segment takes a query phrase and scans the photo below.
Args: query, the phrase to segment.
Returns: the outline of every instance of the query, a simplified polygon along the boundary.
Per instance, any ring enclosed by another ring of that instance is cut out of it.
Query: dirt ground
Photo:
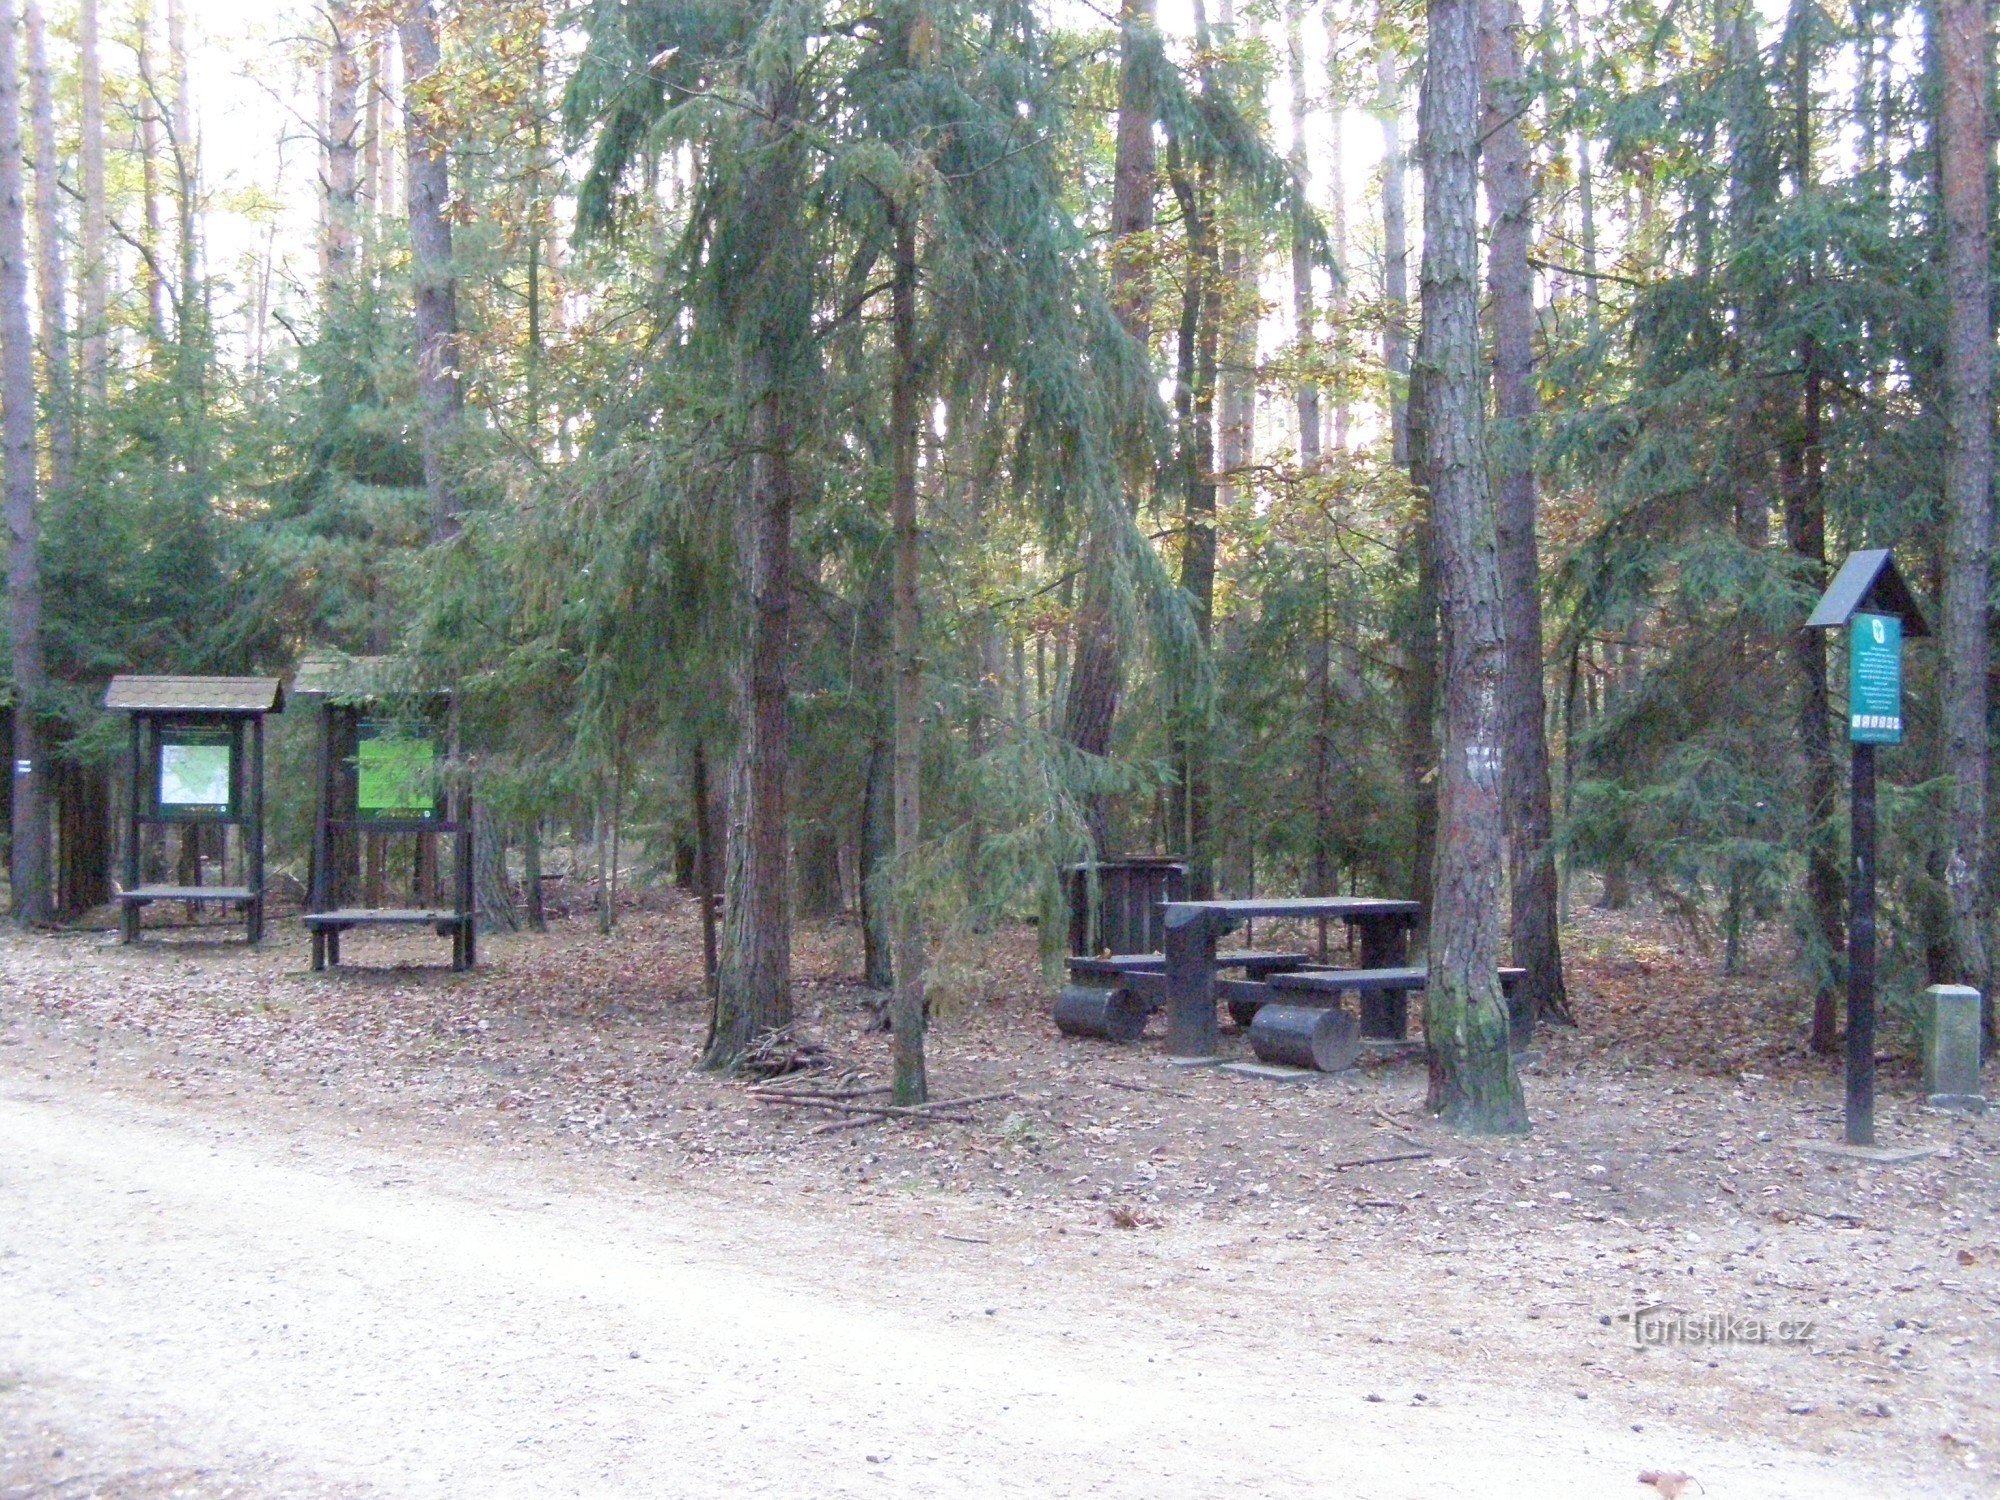
[[[1028,930],[1005,930],[954,966],[931,1047],[936,1094],[1011,1094],[970,1108],[971,1122],[825,1128],[832,1116],[759,1102],[747,1087],[690,1071],[705,1021],[693,909],[667,898],[602,939],[587,921],[484,942],[479,973],[442,973],[443,942],[410,936],[349,941],[347,970],[311,975],[297,924],[282,921],[256,954],[209,931],[160,933],[127,950],[102,932],[0,939],[0,1124],[8,1127],[0,1229],[36,1253],[0,1242],[0,1301],[18,1321],[0,1350],[0,1495],[513,1493],[441,1449],[371,1469],[329,1439],[289,1469],[284,1424],[255,1441],[205,1426],[199,1390],[166,1400],[136,1375],[190,1331],[161,1327],[110,1360],[73,1326],[42,1336],[29,1323],[96,1296],[148,1320],[130,1258],[162,1225],[109,1214],[120,1195],[186,1191],[166,1223],[229,1222],[195,1164],[220,1151],[247,1185],[264,1162],[328,1156],[317,1184],[272,1180],[259,1203],[316,1201],[355,1173],[401,1177],[402,1255],[421,1266],[439,1189],[501,1200],[541,1192],[587,1231],[598,1203],[639,1216],[630,1234],[676,1236],[707,1275],[748,1263],[808,1290],[813,1312],[774,1304],[746,1348],[815,1349],[825,1308],[867,1323],[883,1300],[941,1372],[981,1359],[937,1334],[989,1298],[1033,1325],[986,1381],[957,1394],[978,1427],[1012,1384],[1128,1344],[1186,1379],[1211,1370],[1206,1395],[1144,1384],[1148,1418],[1185,1435],[1178,1400],[1212,1416],[1178,1463],[1137,1442],[1088,1485],[1054,1483],[1029,1457],[1089,1452],[1088,1390],[991,1452],[1021,1484],[983,1483],[956,1468],[1004,1437],[930,1435],[931,1483],[994,1493],[1315,1493],[1315,1474],[1216,1468],[1285,1450],[1288,1412],[1356,1494],[1523,1493],[1507,1476],[1553,1464],[1536,1493],[1665,1494],[1683,1471],[1707,1494],[1989,1494],[2000,1453],[2000,1125],[1925,1111],[1906,1069],[1884,1069],[1880,1138],[1934,1153],[1896,1166],[1856,1162],[1807,1149],[1839,1137],[1839,1077],[1801,1054],[1802,1021],[1779,1004],[1778,956],[1760,951],[1737,980],[1645,915],[1582,913],[1569,936],[1577,1030],[1550,1035],[1526,1069],[1534,1135],[1516,1142],[1463,1141],[1426,1121],[1415,1059],[1298,1084],[1169,1066],[1156,1035],[1128,1049],[1056,1037]],[[804,1029],[826,1046],[836,1074],[880,1078],[887,1041],[868,1029],[854,930],[836,923],[801,933],[795,959]],[[1812,1325],[1800,1342],[1634,1346],[1630,1313],[1656,1304],[1694,1316]],[[794,1469],[761,1487],[717,1458],[703,1482],[653,1487],[629,1478],[574,1493],[848,1493]],[[1464,1449],[1406,1423],[1424,1411],[1459,1413]],[[854,1493],[899,1493],[919,1476],[876,1463]],[[318,1266],[300,1246],[271,1245],[272,1264]],[[769,1280],[717,1296],[776,1297]]]

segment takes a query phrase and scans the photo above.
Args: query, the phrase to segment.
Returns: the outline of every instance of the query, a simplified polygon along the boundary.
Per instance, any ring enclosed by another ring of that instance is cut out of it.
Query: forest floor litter
[[[1424,1116],[1421,1054],[1300,1084],[1165,1064],[1157,1022],[1136,1046],[1059,1039],[1031,928],[1002,928],[956,956],[938,995],[930,1078],[936,1103],[916,1116],[886,1113],[887,1044],[849,923],[804,923],[794,941],[800,1040],[819,1066],[758,1081],[724,1081],[693,1068],[706,1025],[694,907],[648,894],[603,938],[587,918],[482,942],[482,969],[446,973],[428,935],[358,935],[347,968],[310,974],[294,920],[277,921],[260,952],[218,927],[152,931],[135,949],[98,930],[0,938],[0,1124],[72,1167],[14,1161],[0,1177],[32,1210],[0,1214],[0,1305],[67,1306],[8,1236],[68,1233],[41,1194],[74,1178],[77,1220],[170,1188],[192,1150],[308,1161],[341,1180],[366,1178],[406,1198],[410,1245],[428,1202],[447,1218],[549,1188],[550,1215],[644,1243],[648,1213],[683,1234],[689,1276],[755,1263],[832,1310],[816,1312],[789,1339],[813,1348],[815,1317],[881,1308],[906,1326],[917,1372],[959,1357],[934,1329],[994,1318],[1022,1331],[998,1387],[1057,1360],[1108,1357],[1108,1340],[1208,1384],[1219,1424],[1299,1421],[1330,1404],[1478,1413],[1494,1467],[1485,1476],[1396,1424],[1378,1442],[1424,1444],[1405,1485],[1376,1475],[1357,1494],[1520,1493],[1507,1484],[1509,1455],[1618,1485],[1574,1493],[1992,1493],[2000,1463],[2000,1120],[1935,1114],[1916,1103],[1916,1081],[1900,1060],[1884,1065],[1878,1123],[1883,1144],[1929,1153],[1895,1164],[1828,1156],[1809,1148],[1839,1138],[1840,1077],[1805,1056],[1775,935],[1741,978],[1649,913],[1579,911],[1568,936],[1577,1030],[1548,1033],[1525,1063],[1532,1136],[1506,1142],[1453,1137]],[[452,1493],[438,1475],[479,1474],[477,1454],[395,1452],[365,1474],[216,1435],[134,1395],[105,1420],[82,1387],[118,1380],[104,1362],[55,1381],[34,1327],[0,1328],[0,1493],[107,1497]],[[638,1468],[605,1468],[602,1493],[1310,1493],[1311,1469],[1264,1473],[1283,1437],[1248,1429],[1049,1490],[1034,1432],[1086,1442],[1046,1413],[1014,1446],[916,1424],[931,1469],[862,1456],[861,1477],[752,1472],[716,1456],[709,1482],[646,1489]],[[79,1238],[77,1285],[112,1304],[155,1262],[120,1238],[158,1236],[161,1265],[183,1246],[171,1218]],[[119,1161],[158,1159],[168,1188],[126,1182]],[[319,1191],[276,1176],[255,1190],[282,1204]],[[1346,1437],[1316,1429],[1311,1462],[1336,1465]],[[844,1399],[784,1377],[796,1407]],[[1231,1372],[1291,1388],[1224,1391]],[[772,1460],[813,1461],[805,1436]]]

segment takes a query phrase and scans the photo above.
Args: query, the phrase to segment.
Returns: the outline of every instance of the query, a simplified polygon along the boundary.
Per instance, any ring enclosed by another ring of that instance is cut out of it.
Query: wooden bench
[[[241,906],[248,915],[251,943],[260,942],[262,934],[262,900],[250,887],[225,885],[197,886],[157,884],[137,886],[116,891],[114,899],[120,910],[121,941],[129,943],[138,941],[144,907],[155,902],[178,901],[190,903],[217,903]]]
[[[1166,1000],[1165,958],[1163,954],[1127,954],[1069,958],[1067,962],[1071,983],[1060,992],[1054,1012],[1055,1023],[1065,1035],[1095,1037],[1121,1041],[1135,1040],[1142,1031],[1147,1014]],[[1305,953],[1236,949],[1217,953],[1217,969],[1243,969],[1247,979],[1218,981],[1223,986],[1251,984],[1262,992],[1262,980],[1273,974],[1300,967],[1310,960]]]
[[[1276,1001],[1298,1004],[1338,1004],[1342,996],[1351,991],[1361,996],[1361,1030],[1366,1039],[1400,1040],[1407,1034],[1407,995],[1427,987],[1427,968],[1420,966],[1369,969],[1308,969],[1271,974],[1264,986],[1261,998],[1248,992],[1249,986],[1229,985],[1223,992],[1240,1024],[1253,1024],[1256,1005]],[[1503,993],[1508,1001],[1511,1016],[1520,983],[1528,972],[1524,968],[1503,967],[1498,972]],[[1244,1021],[1237,1007],[1247,1006],[1251,1014],[1249,1023]]]
[[[474,917],[446,909],[395,908],[353,908],[307,913],[302,917],[312,936],[312,970],[317,971],[340,963],[340,933],[354,926],[429,926],[439,935],[452,939],[452,970],[457,971],[473,968],[475,953]]]

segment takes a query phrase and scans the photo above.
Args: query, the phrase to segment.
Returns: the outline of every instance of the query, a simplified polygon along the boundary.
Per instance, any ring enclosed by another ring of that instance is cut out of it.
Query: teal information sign
[[[1903,736],[1901,662],[1902,622],[1898,617],[1857,612],[1850,620],[1849,707],[1850,742],[1861,744],[1900,744]]]

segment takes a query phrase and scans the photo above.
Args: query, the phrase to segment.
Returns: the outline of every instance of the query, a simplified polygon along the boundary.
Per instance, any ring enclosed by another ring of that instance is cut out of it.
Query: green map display
[[[1851,743],[1899,745],[1903,737],[1901,662],[1902,622],[1898,617],[1863,613],[1854,615],[1850,622],[1849,718]]]
[[[437,774],[437,749],[430,737],[391,723],[363,721],[357,748],[358,810],[363,817],[429,818],[436,814]]]
[[[231,745],[227,742],[183,741],[162,741],[159,751],[159,805],[164,809],[226,813],[231,803]]]

